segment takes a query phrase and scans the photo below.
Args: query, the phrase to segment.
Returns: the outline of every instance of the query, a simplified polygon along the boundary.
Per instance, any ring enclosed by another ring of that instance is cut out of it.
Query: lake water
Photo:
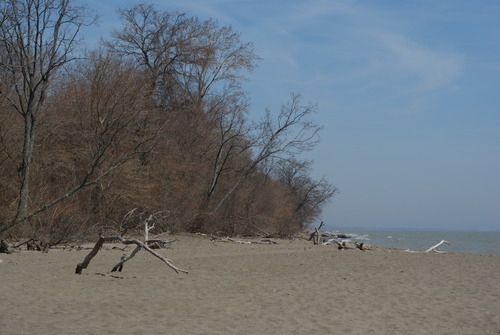
[[[482,254],[500,255],[500,232],[463,232],[441,231],[382,231],[352,230],[347,229],[339,231],[332,231],[331,233],[337,233],[345,234],[350,237],[346,242],[362,242],[367,245],[383,247],[393,247],[397,248],[424,251],[444,240],[450,243],[449,245],[445,244],[439,247],[439,250],[447,252],[475,253]]]

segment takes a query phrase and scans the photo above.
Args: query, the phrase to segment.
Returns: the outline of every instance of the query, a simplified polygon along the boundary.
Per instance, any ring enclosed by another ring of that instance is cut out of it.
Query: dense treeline
[[[299,94],[292,94],[288,103],[275,113],[269,111],[257,122],[248,116],[249,100],[241,86],[246,74],[254,69],[258,62],[251,43],[244,43],[232,28],[174,11],[160,11],[154,6],[143,4],[119,11],[123,26],[95,49],[77,54],[78,33],[81,27],[95,22],[84,8],[76,7],[72,0],[6,0],[1,4],[0,55],[0,233],[5,236],[33,237],[52,244],[98,232],[125,232],[147,219],[155,223],[155,232],[201,232],[225,234],[291,234],[305,227],[319,217],[322,206],[330,200],[336,190],[325,179],[315,180],[310,177],[311,162],[299,160],[299,155],[317,144],[320,127],[309,119],[317,108],[311,104],[304,104]]]

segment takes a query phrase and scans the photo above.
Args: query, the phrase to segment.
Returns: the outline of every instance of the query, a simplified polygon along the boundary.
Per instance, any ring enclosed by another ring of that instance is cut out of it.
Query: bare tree
[[[241,89],[241,83],[245,78],[244,73],[254,69],[259,58],[254,53],[252,44],[242,42],[238,33],[228,26],[219,27],[216,21],[212,20],[201,21],[180,12],[160,11],[153,6],[143,4],[119,11],[125,27],[113,33],[114,40],[106,44],[120,54],[135,59],[141,67],[147,69],[155,88],[155,96],[168,111],[170,133],[165,135],[178,144],[179,150],[189,156],[191,160],[200,159],[200,165],[208,166],[208,169],[199,168],[197,172],[206,171],[203,183],[207,185],[199,208],[199,212],[206,212],[208,204],[223,175],[240,170],[234,165],[239,155],[247,156],[249,151],[249,144],[246,138],[249,128],[246,124],[245,117],[248,107],[245,94]]]
[[[199,33],[199,27],[198,20],[176,11],[158,11],[154,5],[139,4],[130,8],[118,10],[123,24],[123,28],[112,33],[113,41],[105,43],[107,46],[119,54],[133,59],[141,67],[147,69],[151,78],[152,93],[162,102],[165,98],[165,91],[172,95],[176,95],[170,87],[170,77],[174,77],[179,70],[187,61],[194,47],[193,40]]]
[[[321,206],[329,202],[338,190],[333,186],[324,178],[318,180],[314,180],[310,177],[311,165],[311,161],[300,161],[294,158],[287,160],[282,160],[274,167],[273,174],[276,179],[288,187],[289,194],[294,204],[295,208],[294,212],[299,217],[302,224],[310,223],[318,219],[321,212]]]
[[[302,105],[301,99],[301,95],[295,93],[291,95],[291,101],[283,105],[280,112],[274,120],[269,109],[267,110],[264,119],[254,125],[253,132],[251,139],[251,144],[248,148],[249,152],[255,152],[254,156],[249,160],[246,165],[241,171],[238,178],[234,181],[233,185],[229,188],[216,206],[215,211],[219,210],[224,203],[247,178],[259,168],[263,169],[267,163],[272,165],[275,160],[289,159],[304,152],[312,149],[318,141],[319,132],[321,127],[309,119],[309,116],[316,111],[316,105],[312,104]]]
[[[215,20],[207,20],[199,24],[199,34],[194,40],[196,47],[191,53],[191,57],[183,67],[179,79],[182,80],[182,85],[186,90],[192,100],[199,103],[208,95],[213,96],[216,103],[224,98],[228,102],[241,95],[240,86],[245,77],[245,73],[254,70],[259,59],[255,54],[251,43],[245,43],[240,40],[240,34],[234,31],[231,26],[219,27]]]
[[[0,69],[3,78],[8,78],[10,85],[8,89],[0,91],[1,98],[8,100],[9,105],[24,119],[24,129],[22,163],[20,169],[20,187],[18,207],[16,217],[11,223],[0,227],[0,232],[27,218],[30,196],[30,184],[31,164],[35,143],[37,123],[44,109],[44,103],[47,97],[53,78],[61,68],[73,59],[72,53],[77,43],[77,36],[81,27],[92,22],[85,8],[75,6],[71,0],[7,0],[1,2],[0,50],[3,60]]]
[[[249,134],[249,128],[246,124],[246,121],[241,113],[236,110],[230,110],[230,106],[226,106],[223,111],[215,112],[212,110],[211,120],[213,125],[213,130],[207,143],[207,149],[203,156],[208,162],[210,167],[210,174],[208,178],[208,182],[206,195],[209,199],[214,192],[221,178],[226,174],[234,173],[238,168],[234,161],[236,159],[242,155],[247,155],[250,146],[247,137]]]
[[[89,55],[88,60],[81,61],[79,65],[69,72],[65,83],[60,84],[58,93],[52,96],[52,106],[56,112],[48,115],[52,125],[58,124],[61,130],[57,135],[61,148],[51,148],[56,150],[73,152],[78,156],[68,162],[68,170],[77,175],[75,184],[50,200],[45,201],[37,208],[1,227],[1,232],[49,208],[70,197],[77,192],[100,181],[128,161],[152,150],[157,140],[158,126],[154,125],[146,130],[149,102],[149,91],[143,74],[119,59],[100,50]],[[58,158],[64,157],[59,151]]]
[[[308,177],[309,165],[295,160],[300,154],[313,148],[318,141],[319,126],[309,118],[316,109],[315,104],[303,104],[300,94],[292,94],[289,102],[275,115],[269,110],[261,120],[252,123],[248,118],[248,97],[241,87],[247,73],[253,70],[258,61],[251,43],[245,43],[231,27],[218,25],[215,20],[202,20],[174,11],[160,11],[154,6],[143,4],[119,11],[124,27],[114,32],[106,47],[84,55],[85,59],[72,62],[79,29],[92,21],[81,8],[74,6],[72,0],[7,0],[0,3],[0,139],[0,155],[1,181],[7,180],[10,186],[1,191],[7,200],[1,199],[0,220],[9,222],[0,227],[0,233],[45,211],[27,226],[54,236],[65,220],[69,228],[92,220],[107,229],[115,224],[125,208],[140,207],[148,211],[166,213],[156,228],[197,230],[212,224],[228,232],[275,230],[272,225],[281,225],[283,232],[290,221],[295,228],[319,214],[320,208],[335,191],[325,180],[315,181]],[[82,213],[75,222],[66,219],[73,211]],[[281,168],[285,169],[293,175],[288,180],[278,173]],[[19,192],[14,181],[19,170]],[[78,192],[72,200],[60,203]]]

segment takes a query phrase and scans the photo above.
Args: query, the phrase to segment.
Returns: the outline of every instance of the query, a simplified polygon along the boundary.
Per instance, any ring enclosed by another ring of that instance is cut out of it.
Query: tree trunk
[[[20,198],[17,212],[16,219],[20,218],[24,216],[28,213],[28,207],[30,196],[30,179],[31,161],[32,157],[35,138],[35,118],[30,112],[24,116],[25,126],[24,136],[23,153],[23,160],[20,173],[21,182],[20,189]]]

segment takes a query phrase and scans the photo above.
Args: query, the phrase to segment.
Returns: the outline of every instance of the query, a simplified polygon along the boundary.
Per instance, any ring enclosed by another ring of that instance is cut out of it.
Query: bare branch
[[[125,262],[135,256],[135,255],[140,249],[144,249],[156,257],[163,261],[163,262],[177,273],[182,272],[187,274],[188,272],[177,267],[168,259],[160,255],[150,248],[145,244],[138,240],[127,240],[120,236],[100,236],[94,247],[90,253],[85,257],[84,261],[76,266],[75,273],[80,275],[82,271],[87,268],[90,262],[100,249],[105,242],[115,241],[119,241],[124,244],[128,245],[130,244],[134,244],[137,246],[134,250],[131,255],[122,258],[120,262],[114,267],[113,267],[112,271],[121,270]]]

